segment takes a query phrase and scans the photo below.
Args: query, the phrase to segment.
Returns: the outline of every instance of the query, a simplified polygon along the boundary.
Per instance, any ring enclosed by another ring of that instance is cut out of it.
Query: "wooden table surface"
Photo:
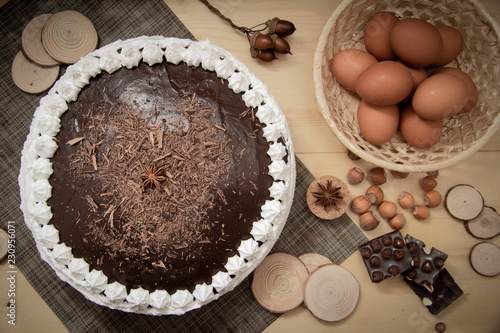
[[[167,4],[198,40],[207,40],[226,49],[247,65],[270,89],[285,113],[290,127],[294,146],[297,155],[315,176],[334,175],[346,181],[347,170],[356,165],[366,171],[374,165],[361,161],[351,161],[346,154],[346,150],[326,124],[316,107],[313,85],[313,57],[319,37],[326,22],[340,2],[339,0],[305,1],[301,0],[275,1],[212,0],[211,3],[238,25],[251,27],[276,16],[292,21],[297,27],[297,32],[288,38],[293,55],[281,56],[279,61],[264,63],[250,57],[248,43],[244,35],[230,27],[197,0],[164,0]],[[360,297],[357,307],[351,315],[340,322],[330,323],[317,320],[305,307],[299,307],[283,315],[266,329],[265,333],[288,332],[417,332],[433,332],[436,322],[445,322],[447,332],[500,332],[500,276],[490,278],[481,276],[474,272],[468,261],[470,249],[479,241],[468,234],[460,222],[451,218],[442,205],[431,210],[431,218],[425,221],[417,221],[406,211],[407,224],[401,232],[423,240],[429,247],[433,246],[449,255],[445,265],[465,294],[437,316],[431,315],[420,300],[400,278],[389,279],[377,284],[372,284],[359,254],[354,252],[342,265],[354,275],[360,284]],[[444,194],[452,186],[461,183],[470,184],[480,191],[487,205],[500,209],[500,171],[500,131],[479,151],[466,160],[439,171],[437,190]],[[16,327],[9,326],[3,308],[0,319],[0,332],[67,332],[63,325],[21,274],[17,274],[17,306]],[[383,187],[387,199],[395,201],[401,191],[410,191],[419,201],[424,192],[417,185],[425,173],[415,173],[401,181],[390,177]],[[499,21],[500,15],[500,2],[496,0],[482,0],[484,4]],[[378,228],[365,234],[370,239],[393,230],[383,221]],[[0,281],[0,304],[7,303],[7,280],[3,277]],[[366,181],[360,185],[350,186],[352,196],[362,194],[368,185]],[[7,266],[4,261],[0,266],[0,277],[6,276]],[[500,235],[490,241],[500,247]],[[348,215],[357,223],[358,217],[349,210]]]

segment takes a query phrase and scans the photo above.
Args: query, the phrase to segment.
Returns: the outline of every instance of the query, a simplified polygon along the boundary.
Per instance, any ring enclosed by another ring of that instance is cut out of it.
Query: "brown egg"
[[[455,75],[461,78],[465,84],[468,91],[465,103],[464,104],[464,108],[458,113],[460,114],[468,112],[472,110],[476,106],[478,99],[478,90],[475,83],[469,75],[461,70],[457,68],[449,67],[442,67],[432,72],[430,76],[442,73]]]
[[[431,76],[420,84],[417,88],[413,96],[412,102],[412,106],[415,112],[420,116],[426,119],[434,120],[447,118],[455,115],[462,111],[467,101],[468,90],[462,79],[454,75],[443,73]]]
[[[392,12],[380,11],[371,16],[368,20],[364,32],[364,40],[365,46],[368,52],[380,60],[396,60],[397,56],[393,50],[390,41],[390,32],[392,28],[399,20]]]
[[[464,40],[462,34],[456,28],[449,26],[435,26],[441,36],[443,43],[443,45],[441,53],[437,60],[430,66],[437,67],[443,66],[454,60],[461,52],[463,48]]]
[[[359,128],[364,138],[373,145],[381,145],[389,141],[394,135],[398,129],[399,117],[399,110],[397,105],[385,106],[380,106],[372,105],[363,100],[362,99],[358,106],[357,115]]]
[[[398,57],[404,62],[410,66],[415,67],[425,67],[430,65],[437,61],[441,53],[443,43],[439,32],[433,25],[423,20],[415,18],[407,18],[397,22],[392,29],[390,34],[391,46]]]
[[[386,60],[372,65],[360,74],[356,83],[356,91],[360,97],[370,104],[386,106],[396,104],[406,98],[413,88],[413,79],[409,71],[405,65],[394,61]]]
[[[402,109],[399,128],[406,142],[412,146],[419,149],[427,149],[432,147],[437,143],[438,143],[441,137],[443,128],[443,119],[433,120],[427,120],[417,115],[414,111],[410,103],[409,103]]]
[[[427,72],[424,68],[415,68],[408,66],[406,66],[410,72],[412,76],[413,82],[413,86],[412,90],[409,95],[404,99],[408,101],[412,99],[414,92],[418,86],[419,85],[428,77]],[[402,63],[400,60],[397,61]]]
[[[332,61],[332,73],[339,83],[347,89],[354,92],[356,91],[356,81],[358,77],[365,69],[374,64],[377,63],[377,59],[367,52],[355,49],[345,49],[335,55]]]

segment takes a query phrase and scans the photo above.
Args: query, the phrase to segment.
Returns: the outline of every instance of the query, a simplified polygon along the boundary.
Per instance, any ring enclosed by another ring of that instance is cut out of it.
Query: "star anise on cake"
[[[139,175],[143,182],[143,187],[145,188],[154,186],[159,189],[161,188],[161,182],[165,181],[167,179],[164,175],[164,170],[162,169],[158,169],[157,165],[153,164],[151,167],[143,166],[145,172]]]
[[[319,190],[318,192],[314,192],[312,193],[315,199],[317,204],[321,204],[324,208],[336,206],[337,202],[342,201],[343,197],[340,195],[341,187],[335,187],[332,185],[332,181],[328,180],[326,186],[325,186],[318,182]]]

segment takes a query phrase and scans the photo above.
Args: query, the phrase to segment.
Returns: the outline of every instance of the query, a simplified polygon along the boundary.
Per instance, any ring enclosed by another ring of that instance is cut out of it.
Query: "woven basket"
[[[361,158],[374,164],[392,170],[407,172],[417,172],[438,170],[452,165],[470,156],[484,145],[495,133],[500,125],[499,113],[500,103],[500,59],[499,44],[500,26],[483,6],[477,2],[468,0],[393,0],[381,2],[374,0],[349,1],[344,0],[337,8],[329,19],[320,37],[314,57],[314,81],[317,104],[328,125],[346,147]],[[360,98],[354,93],[348,91],[336,81],[331,72],[331,62],[335,54],[344,49],[352,48],[365,50],[363,34],[365,23],[376,11],[391,11],[401,18],[413,17],[420,18],[437,25],[449,25],[459,29],[464,37],[464,50],[449,66],[459,68],[470,75],[476,84],[479,92],[479,100],[476,108],[467,114],[450,118],[445,120],[443,133],[439,143],[430,149],[416,149],[406,143],[399,132],[386,144],[379,146],[371,144],[363,138],[357,125],[356,113]]]

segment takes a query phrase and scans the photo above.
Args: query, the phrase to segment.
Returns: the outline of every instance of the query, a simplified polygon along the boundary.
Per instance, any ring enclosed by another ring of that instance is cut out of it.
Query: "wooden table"
[[[296,33],[288,38],[293,55],[281,56],[279,61],[264,63],[251,58],[245,36],[230,27],[201,3],[193,0],[164,0],[198,40],[207,40],[226,49],[242,61],[268,86],[286,114],[291,131],[296,154],[315,176],[330,174],[345,180],[347,172],[352,166],[359,166],[366,171],[373,166],[363,161],[352,162],[346,155],[346,150],[326,124],[316,108],[312,74],[313,56],[318,39],[327,20],[341,1],[329,0],[316,1],[212,0],[212,4],[237,24],[250,27],[276,16],[292,21],[297,27]],[[445,322],[448,332],[500,332],[500,276],[492,278],[482,277],[473,271],[468,260],[469,250],[479,241],[466,233],[461,223],[451,217],[442,206],[433,209],[431,218],[422,222],[416,220],[406,211],[407,225],[402,232],[422,239],[429,247],[433,246],[449,254],[445,265],[465,294],[438,316],[431,315],[419,299],[401,279],[390,279],[378,284],[372,284],[359,254],[355,253],[342,264],[358,279],[361,290],[358,306],[348,318],[336,323],[323,322],[315,318],[307,309],[300,307],[283,315],[264,331],[268,333],[285,332],[407,332],[433,332],[436,322]],[[437,189],[443,194],[452,186],[459,183],[469,183],[481,192],[487,205],[500,209],[500,171],[500,131],[482,149],[466,160],[439,172]],[[0,321],[0,332],[67,332],[62,324],[22,275],[17,274],[18,301],[16,328],[6,324],[5,314]],[[416,173],[403,180],[390,179],[383,187],[387,198],[394,200],[401,191],[409,191],[418,196],[423,194],[416,183],[424,174]],[[495,18],[500,19],[500,2],[496,0],[482,0]],[[376,230],[366,233],[368,238],[373,238],[392,230],[384,221]],[[7,281],[3,277],[0,281],[0,304],[7,304]],[[367,186],[366,180],[364,184],[350,187],[353,196],[363,193]],[[0,276],[4,276],[7,269],[5,262],[0,265]],[[358,217],[349,210],[348,215],[357,223]],[[500,236],[491,241],[500,247]]]

